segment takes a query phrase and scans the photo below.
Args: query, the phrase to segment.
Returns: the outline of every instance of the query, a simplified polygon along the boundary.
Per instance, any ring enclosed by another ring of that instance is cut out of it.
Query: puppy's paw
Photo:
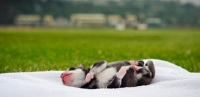
[[[134,65],[132,65],[132,68],[137,71],[140,69],[138,66]]]
[[[131,62],[131,66],[134,70],[138,71],[139,69],[138,65],[137,67],[138,63],[137,61],[131,61],[130,64]]]
[[[85,82],[89,82],[92,78],[93,80],[94,75],[90,73],[89,72],[86,76],[85,80],[87,81]]]

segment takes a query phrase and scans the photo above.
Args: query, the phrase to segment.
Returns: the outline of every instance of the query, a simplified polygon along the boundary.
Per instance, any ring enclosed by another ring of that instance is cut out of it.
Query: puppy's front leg
[[[95,77],[93,76],[99,73],[104,70],[107,66],[107,61],[100,61],[95,63],[90,67],[90,70],[88,74],[87,74],[85,79],[86,81],[87,82],[88,82]]]

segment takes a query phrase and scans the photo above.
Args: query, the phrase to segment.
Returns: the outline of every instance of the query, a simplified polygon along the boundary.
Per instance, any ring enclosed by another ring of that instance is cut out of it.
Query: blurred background
[[[0,26],[31,26],[38,27],[36,26],[53,27],[114,27],[117,29],[122,30],[126,28],[130,28],[141,29],[141,30],[149,28],[174,28],[178,27],[178,28],[182,27],[195,28],[200,27],[200,0],[0,0]]]
[[[35,71],[58,70],[62,70],[72,66],[77,66],[84,63],[87,68],[94,62],[101,60],[106,60],[109,62],[120,60],[126,60],[157,59],[165,60],[176,64],[192,72],[200,72],[200,44],[200,0],[0,0],[0,73],[4,72]]]

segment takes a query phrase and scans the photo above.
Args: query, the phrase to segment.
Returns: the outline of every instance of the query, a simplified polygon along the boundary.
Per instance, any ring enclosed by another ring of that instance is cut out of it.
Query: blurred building
[[[26,26],[24,25],[31,26],[36,26],[40,25],[41,17],[38,15],[28,15],[20,14],[22,15],[18,15],[15,19],[15,24],[17,25],[21,25]]]
[[[15,18],[15,24],[19,26],[42,26],[40,25],[47,26],[53,26],[54,20],[53,16],[49,15],[45,15],[42,19],[40,15],[32,15],[28,14],[30,15],[21,14],[19,15]]]
[[[133,14],[130,13],[126,13],[126,26],[130,28],[136,28],[137,24],[137,16]]]
[[[51,15],[45,15],[43,18],[43,25],[46,26],[53,26],[54,20],[53,16]]]
[[[162,20],[159,18],[147,18],[146,22],[149,28],[156,28],[161,27],[162,23]]]
[[[140,30],[146,30],[148,28],[147,24],[143,23],[138,23],[137,26],[137,28],[135,29]]]
[[[107,18],[107,22],[108,26],[115,27],[116,30],[125,30],[126,26],[125,20],[119,15],[108,15]]]
[[[119,15],[108,15],[107,18],[107,24],[111,26],[115,26],[120,23],[120,22],[123,18]]]
[[[104,26],[106,22],[106,18],[104,14],[83,14],[79,13],[81,14],[75,14],[71,15],[70,22],[71,20],[71,25],[75,27],[97,27]]]
[[[59,17],[55,19],[54,22],[54,26],[57,27],[65,27],[69,26],[70,23],[69,22],[66,18],[60,17]]]

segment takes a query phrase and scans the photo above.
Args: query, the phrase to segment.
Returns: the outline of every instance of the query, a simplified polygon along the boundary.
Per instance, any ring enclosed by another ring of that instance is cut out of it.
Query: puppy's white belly
[[[96,75],[96,77],[98,81],[99,87],[102,88],[106,88],[108,84],[109,80],[110,80],[114,77],[117,72],[116,68],[109,68],[107,69],[106,69],[100,73]]]

